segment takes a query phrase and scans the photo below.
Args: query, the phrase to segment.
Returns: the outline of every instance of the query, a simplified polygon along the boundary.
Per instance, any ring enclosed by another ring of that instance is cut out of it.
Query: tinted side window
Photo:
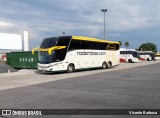
[[[124,54],[124,51],[120,51],[120,54]]]
[[[83,49],[86,49],[86,45],[83,41],[79,40],[71,40],[70,47],[69,45],[69,50]]]
[[[106,50],[107,47],[107,43],[98,43],[98,49],[101,50]]]
[[[94,42],[88,42],[90,41],[86,42],[87,44],[87,49],[100,50],[106,50],[107,44],[106,43]]]
[[[69,50],[80,49],[84,49],[99,50],[106,50],[106,48],[107,44],[105,43],[100,43],[89,41],[74,40],[72,40],[70,44]]]
[[[61,37],[58,39],[57,46],[66,46],[67,47],[71,39],[70,37]]]
[[[120,45],[119,44],[115,44],[116,48],[116,50],[119,50]]]

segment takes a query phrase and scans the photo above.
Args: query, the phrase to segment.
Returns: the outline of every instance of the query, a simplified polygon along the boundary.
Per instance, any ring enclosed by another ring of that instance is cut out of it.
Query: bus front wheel
[[[128,60],[129,63],[133,63],[131,59]]]
[[[147,61],[151,61],[152,59],[151,58],[147,58]]]
[[[67,68],[67,72],[70,73],[72,73],[75,69],[75,68],[73,64],[69,64]]]

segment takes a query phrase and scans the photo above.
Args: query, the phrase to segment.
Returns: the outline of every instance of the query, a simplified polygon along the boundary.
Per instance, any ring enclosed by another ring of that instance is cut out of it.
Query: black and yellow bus
[[[59,71],[63,71],[65,70],[69,72],[72,72],[78,69],[89,68],[97,68],[95,67],[109,68],[116,65],[119,65],[119,42],[110,41],[87,37],[79,36],[58,36],[60,37],[55,37],[45,38],[42,42],[39,48],[35,48],[31,51],[33,55],[35,50],[39,50],[39,55],[38,70],[43,71],[54,71],[52,72]]]

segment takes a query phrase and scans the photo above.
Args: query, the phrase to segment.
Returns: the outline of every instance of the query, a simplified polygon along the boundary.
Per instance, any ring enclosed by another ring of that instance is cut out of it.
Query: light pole
[[[104,12],[104,39],[105,41],[106,37],[105,31],[106,33],[105,29],[106,31],[105,26],[105,12],[107,12],[107,9],[103,9],[100,11]]]

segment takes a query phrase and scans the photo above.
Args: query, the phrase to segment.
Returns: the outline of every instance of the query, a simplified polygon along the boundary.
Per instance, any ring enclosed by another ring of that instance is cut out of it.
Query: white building
[[[0,33],[0,50],[22,50],[22,36],[17,34],[10,34],[4,33]]]
[[[1,58],[4,58],[6,53],[12,52],[15,51],[22,51],[22,35],[15,34],[1,33],[0,34],[0,60],[4,60]]]

